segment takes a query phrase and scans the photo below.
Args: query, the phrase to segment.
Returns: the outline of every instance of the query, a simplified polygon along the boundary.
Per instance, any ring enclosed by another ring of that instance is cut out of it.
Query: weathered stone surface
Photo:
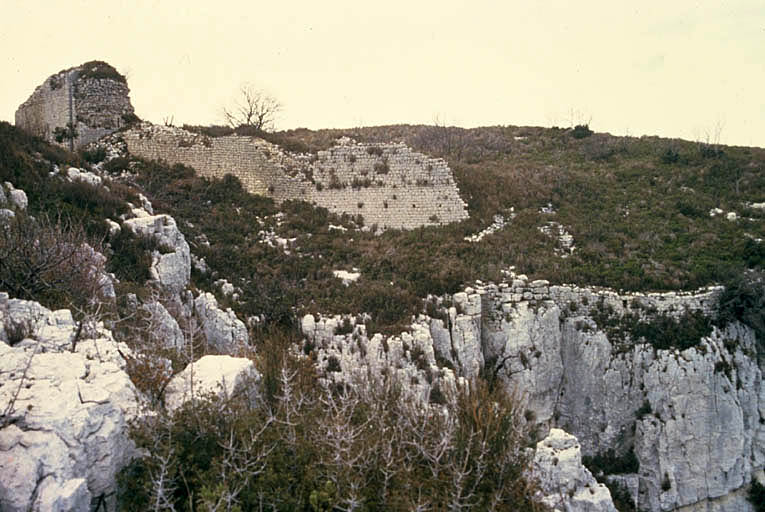
[[[220,309],[214,295],[210,293],[201,293],[194,301],[194,310],[198,318],[208,344],[221,353],[233,354],[238,352],[250,342],[247,329],[243,322],[237,318],[234,312],[229,308],[224,311]]]
[[[7,197],[7,202],[10,207],[17,210],[25,210],[28,205],[28,199],[26,194],[22,189],[17,189],[9,182],[4,182],[5,194]]]
[[[616,512],[609,490],[605,485],[599,484],[588,470],[582,464],[581,451],[577,438],[562,430],[553,428],[548,436],[537,444],[530,475],[539,483],[540,489],[537,499],[553,510],[571,512]]]
[[[166,291],[176,294],[182,291],[189,283],[191,267],[191,258],[188,244],[171,216],[163,215],[149,215],[135,218],[124,221],[124,226],[135,233],[145,236],[153,237],[160,245],[162,250],[153,252],[152,275]]]
[[[64,129],[71,121],[74,125],[76,136],[72,144],[78,148],[117,130],[125,125],[135,114],[129,98],[129,90],[124,78],[119,77],[109,64],[90,62],[77,67],[62,71],[46,79],[23,104],[19,106],[15,114],[15,125],[48,141],[68,145],[70,140],[64,139],[57,141],[54,135],[56,129]],[[107,74],[113,78],[106,78]]]
[[[178,349],[182,348],[185,344],[185,337],[178,323],[162,304],[158,302],[151,302],[143,305],[143,307],[149,314],[151,334],[153,339],[162,344],[164,347]]]
[[[165,390],[165,405],[168,410],[174,411],[190,400],[200,399],[212,395],[225,399],[243,393],[247,395],[249,399],[255,399],[257,395],[257,385],[261,377],[254,364],[251,360],[244,358],[237,358],[225,355],[208,355],[189,365],[172,379]]]
[[[101,177],[86,170],[73,167],[70,167],[67,172],[67,175],[71,181],[78,181],[82,182],[87,183],[93,186],[97,186],[101,185],[102,181]]]
[[[530,285],[525,277],[512,275],[510,283],[478,285],[452,296],[453,308],[440,310],[447,320],[424,318],[415,321],[411,332],[391,337],[369,334],[358,324],[351,335],[335,335],[340,318],[316,319],[304,328],[328,379],[337,381],[389,372],[409,385],[412,396],[426,401],[433,383],[475,376],[478,369],[497,378],[496,382],[525,399],[526,419],[535,423],[541,436],[552,427],[560,427],[578,437],[583,454],[594,455],[613,450],[619,457],[633,450],[639,467],[636,473],[621,475],[644,510],[721,511],[750,510],[743,497],[753,474],[765,465],[765,390],[757,357],[757,343],[751,330],[735,322],[722,330],[714,330],[694,347],[684,350],[658,350],[648,343],[610,339],[593,320],[596,313],[611,309],[614,315],[635,314],[648,321],[660,314],[678,318],[686,311],[699,311],[714,318],[719,287],[688,293],[626,294],[537,282]],[[422,383],[429,373],[432,380],[430,387]],[[441,364],[454,368],[445,372]]]
[[[136,391],[125,371],[125,361],[120,353],[130,354],[128,347],[115,342],[108,331],[97,329],[91,338],[79,340],[73,350],[74,322],[68,310],[52,312],[33,302],[11,300],[0,296],[0,316],[4,342],[7,338],[9,326],[20,323],[26,325],[28,336],[12,346],[0,341],[0,410],[8,415],[0,418],[0,510],[9,511],[88,510],[93,500],[104,497],[107,504],[113,504],[116,474],[134,455],[134,447],[128,436],[128,422],[137,412],[139,403]]]

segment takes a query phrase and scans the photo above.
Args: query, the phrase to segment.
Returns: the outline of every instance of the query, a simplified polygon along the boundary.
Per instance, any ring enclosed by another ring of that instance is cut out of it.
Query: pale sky
[[[467,127],[494,125],[566,126],[587,122],[595,131],[634,135],[657,135],[695,140],[718,137],[721,143],[765,147],[765,0],[718,1],[656,0],[623,1],[407,0],[219,1],[2,0],[0,28],[0,118],[13,122],[15,109],[52,73],[91,60],[105,60],[128,76],[132,102],[139,117],[158,123],[172,116],[176,124],[223,124],[222,108],[247,81],[277,97],[284,106],[276,127],[341,128],[403,123],[420,124],[444,123]]]

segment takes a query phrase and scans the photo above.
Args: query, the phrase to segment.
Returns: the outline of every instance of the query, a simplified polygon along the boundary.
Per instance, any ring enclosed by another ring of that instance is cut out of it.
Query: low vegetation
[[[483,386],[463,393],[446,407],[423,408],[402,396],[396,388],[363,383],[330,391],[315,387],[311,367],[299,364],[291,369],[283,368],[272,394],[252,406],[241,399],[228,401],[214,400],[191,403],[172,416],[155,416],[136,426],[135,437],[147,454],[122,471],[120,504],[123,511],[154,510],[159,503],[162,509],[187,510],[294,510],[317,511],[344,510],[454,510],[459,509],[508,511],[541,510],[530,501],[533,487],[522,474],[529,457],[517,402],[499,393],[490,394]]]

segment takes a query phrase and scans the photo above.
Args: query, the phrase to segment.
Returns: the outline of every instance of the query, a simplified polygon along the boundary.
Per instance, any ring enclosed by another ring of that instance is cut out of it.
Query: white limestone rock
[[[0,296],[0,318],[6,338],[10,323],[22,322],[31,326],[31,336],[12,346],[0,341],[0,412],[12,403],[0,433],[0,511],[88,510],[92,500],[105,497],[107,505],[113,506],[116,474],[134,457],[134,446],[128,435],[128,422],[137,414],[139,402],[137,393],[125,370],[126,363],[121,354],[130,354],[128,347],[114,341],[109,331],[97,329],[92,338],[78,340],[72,352],[73,320],[68,310],[52,312],[33,302],[11,300]]]
[[[247,329],[243,322],[237,318],[234,312],[229,308],[224,311],[219,308],[214,294],[207,292],[199,295],[194,301],[194,310],[199,320],[208,343],[219,352],[231,354],[236,353],[249,343],[249,338]]]
[[[152,216],[138,217],[124,221],[124,226],[137,234],[153,237],[163,247],[163,251],[154,251],[153,255],[152,272],[153,277],[164,289],[173,294],[177,294],[187,286],[190,278],[191,264],[190,250],[185,238],[178,228],[174,218],[165,214]]]
[[[316,324],[315,318],[312,314],[308,314],[303,316],[301,320],[301,331],[303,335],[311,339],[315,336]]]
[[[162,304],[158,302],[150,302],[142,306],[145,311],[149,314],[151,324],[150,327],[152,338],[166,348],[181,349],[185,344],[185,337],[178,323]]]
[[[202,399],[211,395],[224,399],[230,398],[243,392],[251,401],[257,398],[257,386],[261,377],[254,364],[249,358],[237,358],[225,355],[208,355],[189,365],[181,372],[172,378],[165,391],[165,406],[170,411],[175,411],[188,401]]]
[[[7,197],[7,201],[13,209],[20,210],[25,210],[28,205],[28,199],[26,194],[22,189],[17,189],[9,182],[4,182],[4,186],[6,190]]]
[[[101,177],[88,171],[84,169],[79,169],[71,166],[68,170],[67,174],[71,182],[72,181],[80,181],[89,184],[93,186],[97,186],[101,185],[102,181]]]
[[[106,222],[109,227],[109,236],[114,236],[118,235],[121,231],[121,225],[116,222],[112,220],[107,218]]]
[[[647,492],[644,505],[652,509],[671,510],[713,498],[720,498],[748,484],[754,469],[761,468],[765,463],[765,429],[760,421],[763,404],[762,377],[758,362],[744,355],[755,348],[753,337],[742,328],[731,326],[724,332],[716,331],[704,342],[704,349],[694,347],[678,353],[659,351],[655,362],[646,369],[645,386],[652,413],[638,420],[635,450],[641,464],[642,483]],[[725,345],[737,347],[732,354]]]
[[[538,482],[540,489],[537,500],[556,511],[577,512],[616,512],[609,490],[605,485],[598,483],[592,475],[582,464],[580,447],[577,438],[560,429],[553,428],[545,439],[537,443],[531,471],[531,475]]]
[[[333,273],[334,277],[341,280],[344,286],[348,286],[352,283],[358,280],[362,273],[356,271],[352,272],[347,271],[343,270],[334,270]]]
[[[87,486],[87,481],[82,478],[71,479],[61,483],[49,477],[44,479],[40,486],[39,497],[36,501],[37,507],[33,507],[41,511],[61,512],[80,511],[90,511],[92,496]]]
[[[486,360],[491,362],[491,369],[507,389],[521,389],[527,395],[527,408],[539,424],[546,424],[552,419],[559,400],[559,388],[563,374],[564,366],[560,353],[561,336],[559,319],[560,311],[557,305],[549,301],[537,305],[536,309],[526,300],[518,302],[502,304],[501,313],[494,329],[484,329],[482,336]]]

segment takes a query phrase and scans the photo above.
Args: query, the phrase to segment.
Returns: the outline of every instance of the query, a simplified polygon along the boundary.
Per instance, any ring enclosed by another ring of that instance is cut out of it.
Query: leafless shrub
[[[90,310],[101,300],[104,287],[108,285],[104,272],[105,259],[97,249],[101,245],[88,238],[81,225],[59,219],[53,220],[44,215],[37,219],[19,212],[15,217],[0,226],[0,289],[6,291],[13,297],[37,301],[52,308],[73,306],[82,310]]]

